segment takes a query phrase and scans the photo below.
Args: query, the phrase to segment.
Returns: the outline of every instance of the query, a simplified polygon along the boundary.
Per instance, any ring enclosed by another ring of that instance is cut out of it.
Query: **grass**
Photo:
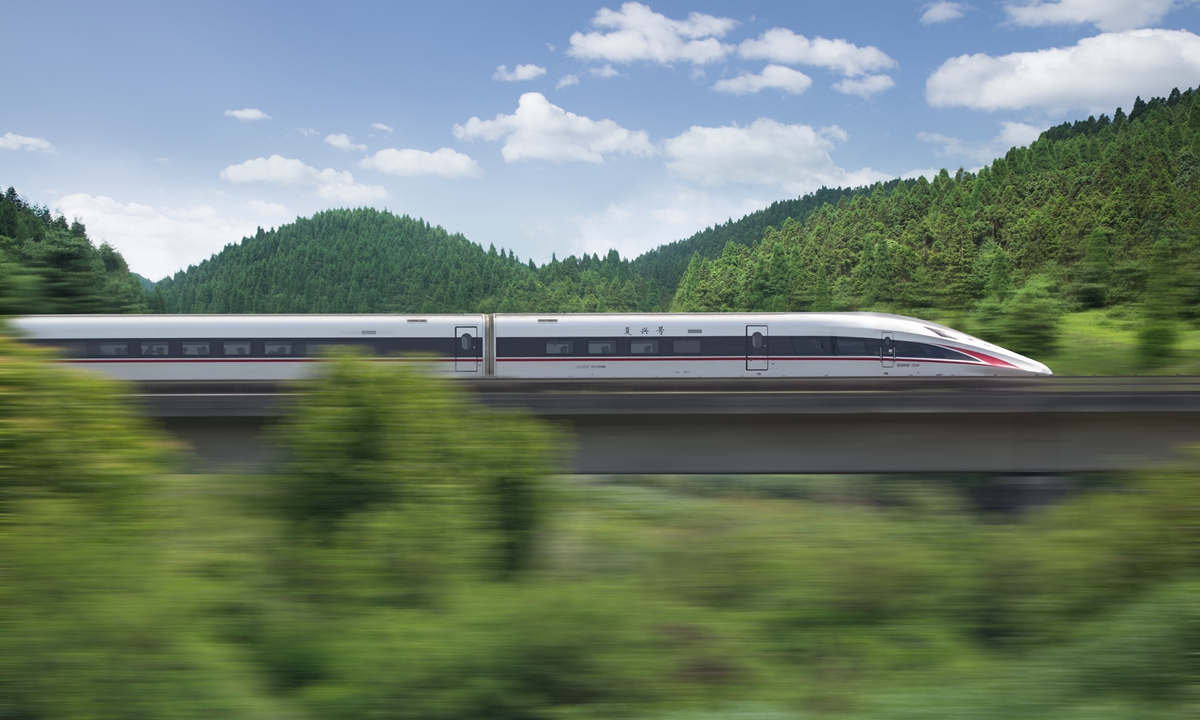
[[[1179,324],[1179,341],[1173,356],[1157,366],[1147,367],[1141,363],[1138,354],[1138,332],[1141,320],[1137,313],[1123,308],[1111,308],[1072,313],[1063,317],[1060,328],[1062,338],[1055,352],[1035,358],[1048,365],[1056,375],[1071,376],[1116,375],[1121,376],[1144,375],[1200,375],[1200,329],[1183,323]]]
[[[1122,306],[1067,313],[1061,317],[1058,332],[1060,338],[1056,348],[1051,353],[1029,353],[1030,357],[1044,363],[1058,376],[1200,376],[1200,327],[1180,320],[1177,324],[1178,340],[1172,356],[1153,366],[1143,365],[1138,352],[1138,335],[1143,321],[1139,307]],[[923,313],[895,309],[891,311],[923,318],[1007,346],[1001,338],[988,338],[970,314],[927,311]]]

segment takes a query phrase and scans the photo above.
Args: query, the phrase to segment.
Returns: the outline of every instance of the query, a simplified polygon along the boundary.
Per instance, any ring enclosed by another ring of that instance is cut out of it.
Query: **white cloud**
[[[298,132],[302,135],[306,137],[311,137],[319,135],[319,133],[316,129],[312,128],[298,128]]]
[[[338,172],[329,168],[319,171],[297,159],[290,159],[276,154],[268,158],[259,158],[226,167],[221,173],[221,178],[233,183],[262,182],[284,185],[312,186],[337,183],[352,183],[353,179],[349,172]]]
[[[965,11],[968,7],[966,3],[958,2],[952,2],[948,0],[940,0],[927,6],[920,20],[921,23],[927,25],[945,22],[951,20],[963,17]]]
[[[393,128],[385,124],[381,123],[372,123],[371,128],[385,132],[388,134],[392,134],[395,130]]]
[[[833,40],[817,37],[810,40],[785,28],[774,28],[765,32],[757,39],[744,40],[739,46],[738,52],[741,57],[748,59],[757,59],[790,65],[809,65],[835,70],[846,76],[856,76],[897,65],[896,61],[874,46],[859,47],[842,39]]]
[[[1157,23],[1172,9],[1182,3],[1177,0],[1027,0],[1020,3],[1007,3],[1005,10],[1011,23],[1022,26],[1040,26],[1062,24],[1092,24],[1100,30],[1117,31],[1136,29]]]
[[[0,136],[0,149],[11,150],[22,150],[50,152],[56,151],[53,145],[44,139],[19,135],[7,131],[3,136]]]
[[[918,168],[903,172],[898,176],[903,179],[917,179],[922,176],[929,180],[935,178],[940,172],[941,168]]]
[[[546,74],[546,68],[533,64],[518,64],[514,70],[509,71],[505,65],[499,65],[492,79],[508,82],[531,80]]]
[[[1108,33],[1085,39],[1070,47],[1017,53],[996,57],[981,53],[948,59],[926,81],[926,100],[935,107],[963,106],[980,110],[1012,110],[1034,107],[1060,113],[1070,108],[1109,110],[1137,95],[1167,94],[1173,86],[1188,87],[1200,73],[1200,37],[1186,31],[1156,30],[1137,30],[1120,33]]]
[[[560,89],[571,86],[578,85],[580,81],[577,75],[569,74],[559,79],[559,80],[556,84],[556,89]]]
[[[649,156],[656,152],[644,131],[630,131],[607,119],[597,121],[565,111],[549,102],[541,93],[532,92],[521,95],[516,113],[509,115],[499,114],[491,121],[472,116],[463,126],[456,124],[453,129],[455,137],[461,140],[481,139],[491,141],[503,139],[502,155],[507,163],[529,158],[533,160],[603,162],[606,155],[622,153],[638,156]]]
[[[369,186],[355,183],[351,173],[345,171],[339,172],[329,168],[318,170],[297,159],[290,159],[276,154],[268,158],[259,158],[226,167],[221,173],[221,178],[233,183],[262,182],[288,186],[314,187],[314,196],[328,201],[351,204],[376,202],[388,198],[386,190],[380,186]]]
[[[288,215],[287,207],[281,204],[257,200],[253,200],[246,204],[250,209],[258,215],[269,217],[284,217]]]
[[[631,258],[655,247],[687,237],[705,228],[764,208],[776,197],[758,198],[752,196],[752,192],[724,191],[712,193],[681,187],[674,187],[642,194],[635,199],[612,202],[594,212],[570,218],[574,227],[553,232],[553,236],[570,238],[566,242],[570,252],[605,255],[610,249],[616,249],[622,257]]]
[[[803,73],[781,65],[769,64],[764,69],[760,75],[744,74],[735,78],[721,80],[713,85],[713,89],[722,92],[737,94],[756,93],[765,88],[774,88],[795,94],[802,94],[812,85],[812,79]]]
[[[818,131],[820,135],[834,141],[845,142],[850,139],[850,134],[838,125],[822,126]]]
[[[889,75],[869,75],[861,78],[847,78],[833,85],[833,89],[843,94],[854,95],[864,98],[868,98],[873,95],[891,88],[896,84]]]
[[[668,64],[679,61],[701,64],[722,60],[733,49],[717,40],[738,24],[734,20],[694,12],[685,20],[674,20],[653,11],[647,6],[637,2],[625,2],[617,12],[603,7],[590,23],[601,31],[571,34],[568,55],[584,59],[624,63],[644,61]]]
[[[829,155],[835,146],[828,135],[841,139],[849,137],[839,128],[828,128],[823,134],[806,125],[784,125],[774,120],[762,118],[747,126],[693,127],[676,137],[664,142],[668,170],[679,177],[705,185],[716,186],[732,183],[779,186],[793,195],[815,190],[822,186],[859,185],[889,178],[868,168],[853,172],[837,167]]]
[[[334,147],[344,151],[366,151],[366,145],[353,143],[351,138],[347,135],[343,133],[341,134],[330,134],[325,137],[324,142]]]
[[[1017,122],[1005,121],[1000,123],[1002,129],[995,137],[985,143],[973,144],[965,143],[957,138],[937,133],[920,132],[916,137],[923,142],[938,145],[935,154],[941,157],[965,159],[973,163],[976,167],[989,164],[996,158],[1004,155],[1010,148],[1027,146],[1039,137],[1044,128]]]
[[[483,175],[483,171],[471,157],[448,148],[442,148],[433,152],[410,149],[402,149],[388,148],[377,152],[374,156],[366,157],[359,163],[360,167],[372,169],[398,176],[419,176],[432,175],[449,178],[462,177],[478,177]]]
[[[604,79],[618,76],[621,73],[613,68],[611,64],[605,64],[604,66],[597,68],[590,68],[589,71],[592,76]]]
[[[97,241],[107,241],[123,254],[133,270],[151,279],[159,279],[187,266],[198,263],[224,247],[254,233],[257,226],[268,221],[270,212],[260,213],[255,217],[234,219],[223,217],[216,208],[207,205],[181,208],[155,207],[134,202],[122,203],[105,196],[93,196],[81,193],[64,196],[56,205],[68,217],[79,216],[87,226],[90,237]],[[272,204],[264,203],[268,211]]]
[[[262,111],[255,108],[246,108],[238,110],[226,110],[224,113],[225,116],[232,117],[244,122],[249,121],[258,121],[271,119],[271,117]]]
[[[382,186],[370,186],[354,183],[341,184],[341,183],[318,186],[314,192],[316,197],[329,202],[348,205],[364,205],[385,200],[390,196]]]

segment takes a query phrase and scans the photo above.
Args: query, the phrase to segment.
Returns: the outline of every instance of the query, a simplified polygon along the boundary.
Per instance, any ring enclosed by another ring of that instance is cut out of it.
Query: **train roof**
[[[23,317],[12,320],[12,324],[17,330],[36,337],[68,339],[86,339],[106,337],[154,338],[203,337],[235,338],[240,337],[271,338],[312,337],[336,337],[358,335],[375,335],[385,337],[425,336],[433,333],[451,335],[457,325],[481,326],[484,315],[404,315],[382,314],[329,315],[307,314],[251,315],[224,314],[194,315],[154,315],[51,315]]]

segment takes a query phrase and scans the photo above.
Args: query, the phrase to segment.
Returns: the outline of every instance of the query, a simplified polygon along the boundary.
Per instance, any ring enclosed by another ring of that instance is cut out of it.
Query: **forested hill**
[[[753,246],[727,245],[720,258],[693,260],[674,299],[673,310],[766,310],[875,309],[919,313],[926,310],[969,311],[988,301],[1001,302],[1031,281],[1065,306],[1092,307],[1154,300],[1158,305],[1194,315],[1200,302],[1200,106],[1195,92],[1174,90],[1168,98],[1138,99],[1127,117],[1124,112],[1051,128],[1027,148],[1015,148],[977,173],[943,171],[931,182],[899,183],[890,191],[882,186],[818,209],[804,223],[788,222],[774,228]]]
[[[873,191],[870,187],[848,188],[824,188],[796,199],[777,201],[766,208],[747,215],[738,220],[731,219],[725,223],[707,228],[686,239],[667,244],[644,253],[632,262],[633,269],[646,279],[652,279],[667,291],[673,294],[692,257],[696,253],[705,258],[717,257],[729,242],[740,245],[749,245],[761,239],[769,227],[780,227],[789,217],[803,224],[813,212],[825,204],[836,205],[843,197],[848,199]],[[896,179],[883,184],[884,190],[889,191],[899,184],[907,181]]]
[[[207,260],[157,284],[150,301],[155,311],[186,313],[380,312],[415,313],[496,311],[500,312],[656,310],[669,306],[670,296],[660,293],[654,283],[643,280],[613,251],[604,259],[594,256],[556,260],[541,267],[521,263],[511,252],[486,250],[461,236],[412,218],[366,208],[327,211],[268,232],[263,230]]]
[[[1049,129],[1027,148],[1015,148],[977,173],[943,171],[931,180],[897,180],[857,189],[824,189],[709,229],[627,261],[616,255],[571,257],[539,267],[415,219],[369,209],[328,211],[250,238],[155,286],[152,309],[170,312],[574,312],[583,311],[876,309],[931,315],[997,311],[1023,288],[1061,309],[1140,303],[1159,289],[1157,305],[1200,309],[1200,106],[1192,90],[1136,103],[1128,116],[1122,111]]]
[[[61,214],[56,216],[46,207],[27,203],[11,186],[0,198],[0,315],[36,313],[120,312],[143,312],[147,310],[146,299],[136,276],[130,272],[124,258],[108,244],[93,245],[87,236],[85,226],[77,221],[70,223]]]

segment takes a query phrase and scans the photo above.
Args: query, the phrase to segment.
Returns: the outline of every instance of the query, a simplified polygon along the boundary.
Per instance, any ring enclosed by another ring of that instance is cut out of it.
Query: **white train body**
[[[715,313],[711,314],[430,315],[188,315],[39,316],[16,319],[13,324],[28,341],[59,348],[66,363],[138,382],[277,381],[304,378],[331,346],[358,346],[382,361],[421,362],[439,372],[461,377],[542,378],[657,378],[963,376],[1027,376],[1052,374],[1044,364],[943,326],[908,317],[873,313]]]
[[[13,324],[28,341],[58,348],[70,365],[137,382],[269,382],[299,379],[311,375],[313,366],[331,347],[352,346],[389,360],[426,362],[434,371],[476,376],[483,374],[484,315],[225,315],[106,315],[32,316],[13,320]]]
[[[946,327],[907,317],[874,313],[683,313],[659,314],[495,315],[494,376],[528,378],[612,377],[631,378],[831,377],[1049,375],[1046,365]]]

